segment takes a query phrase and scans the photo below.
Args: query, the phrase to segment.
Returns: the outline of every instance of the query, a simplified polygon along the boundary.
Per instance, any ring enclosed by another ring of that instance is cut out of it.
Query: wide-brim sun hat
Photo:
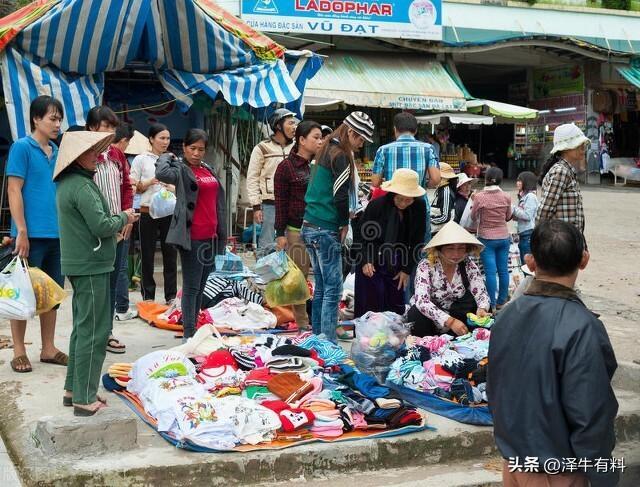
[[[582,130],[573,123],[559,125],[555,130],[553,138],[553,147],[550,154],[555,154],[556,152],[575,149],[588,143],[590,143],[590,139],[584,134]]]
[[[417,172],[407,168],[402,168],[396,170],[393,174],[391,180],[385,182],[381,185],[381,189],[385,191],[401,195],[407,197],[412,197],[414,198],[424,196],[426,190],[419,185],[419,176]]]
[[[441,228],[425,247],[427,250],[432,249],[446,245],[457,244],[463,244],[472,245],[476,247],[479,252],[485,247],[482,243],[470,233],[458,224],[453,221],[450,221]]]
[[[448,164],[443,162],[439,162],[441,179],[452,179],[458,177],[458,174],[456,174],[452,167]]]
[[[87,151],[93,149],[99,154],[103,153],[109,146],[114,137],[114,133],[86,131],[76,131],[72,132],[66,132],[63,136],[59,149],[56,164],[53,175],[53,181],[80,156]]]
[[[124,150],[125,154],[133,155],[137,155],[151,152],[152,148],[148,138],[138,131],[136,129],[125,151]]]
[[[350,114],[344,119],[344,123],[367,141],[371,143],[373,142],[373,133],[375,126],[372,120],[366,113],[359,111],[355,111]]]
[[[462,172],[458,175],[458,181],[456,185],[456,189],[459,189],[463,184],[470,183],[472,184],[477,182],[479,178],[470,178],[466,173]]]

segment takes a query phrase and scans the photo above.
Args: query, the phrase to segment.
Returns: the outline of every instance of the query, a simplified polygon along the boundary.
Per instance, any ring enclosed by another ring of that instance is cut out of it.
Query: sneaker
[[[125,321],[133,319],[137,317],[139,313],[135,310],[133,310],[129,309],[129,310],[123,313],[115,313],[115,320],[120,321]]]

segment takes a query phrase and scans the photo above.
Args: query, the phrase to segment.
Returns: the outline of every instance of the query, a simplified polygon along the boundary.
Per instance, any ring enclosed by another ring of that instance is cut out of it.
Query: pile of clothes
[[[336,438],[355,430],[383,430],[423,424],[422,414],[414,408],[406,406],[396,393],[387,387],[380,385],[374,377],[361,373],[349,364],[345,352],[338,346],[309,333],[293,337],[269,335],[217,338],[211,330],[204,327],[185,344],[170,350],[153,352],[137,360],[130,369],[127,382],[113,381],[106,373],[102,381],[110,390],[125,390],[137,396],[147,414],[156,419],[158,431],[170,433],[176,440],[218,450],[229,450],[241,444],[254,445],[278,439]]]
[[[449,335],[429,336],[416,339],[414,344],[392,364],[387,379],[392,383],[430,394],[465,405],[487,404],[486,384],[490,330],[478,326],[473,332],[455,338]]]

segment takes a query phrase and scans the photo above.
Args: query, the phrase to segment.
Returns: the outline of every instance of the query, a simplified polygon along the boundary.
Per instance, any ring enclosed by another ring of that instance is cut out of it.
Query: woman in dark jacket
[[[447,223],[453,219],[455,215],[454,208],[456,193],[455,189],[457,181],[457,175],[448,163],[440,163],[441,182],[436,190],[435,196],[431,206],[430,217],[432,237]]]
[[[203,290],[207,279],[214,267],[215,254],[224,254],[226,242],[226,218],[224,189],[215,175],[211,167],[202,162],[208,140],[207,133],[199,129],[190,129],[185,136],[183,144],[184,157],[180,160],[171,154],[161,155],[156,164],[156,177],[159,181],[176,186],[176,205],[166,242],[177,247],[181,258],[183,279],[181,304],[184,333],[184,339],[190,338],[195,332],[195,327],[201,304]]]
[[[403,315],[405,310],[404,291],[409,281],[409,277],[416,267],[418,258],[418,250],[424,242],[426,219],[426,204],[423,198],[425,191],[419,184],[418,174],[410,169],[399,169],[394,172],[391,180],[383,183],[382,188],[387,194],[370,202],[359,222],[359,227],[354,234],[354,250],[358,252],[355,279],[355,299],[354,316],[358,317],[369,311],[383,312],[388,310]]]

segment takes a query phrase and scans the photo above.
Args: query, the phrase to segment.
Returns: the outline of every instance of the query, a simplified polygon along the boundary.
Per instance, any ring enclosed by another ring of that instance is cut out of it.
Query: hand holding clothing
[[[461,336],[467,334],[468,330],[465,324],[458,320],[452,317],[451,316],[447,322],[447,323],[451,331],[453,331],[457,336]]]

